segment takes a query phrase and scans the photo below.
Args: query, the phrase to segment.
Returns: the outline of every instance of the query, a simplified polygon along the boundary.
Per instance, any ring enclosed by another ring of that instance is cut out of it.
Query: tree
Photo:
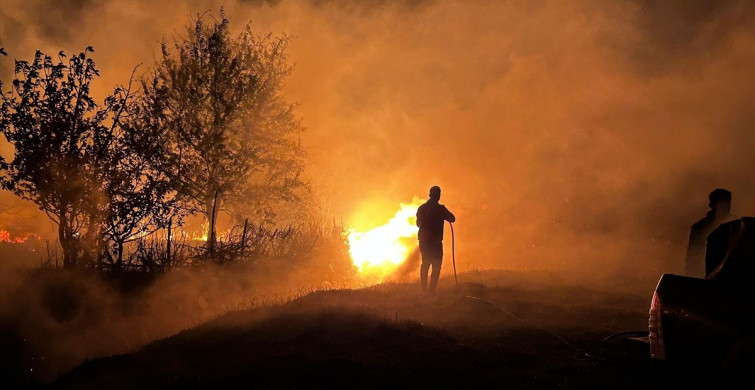
[[[7,162],[0,155],[0,185],[20,197],[35,202],[58,226],[58,236],[63,252],[64,267],[86,266],[108,255],[107,240],[115,243],[118,259],[122,258],[124,242],[163,224],[172,207],[170,182],[149,164],[151,149],[140,148],[136,137],[131,137],[123,123],[128,118],[133,95],[130,88],[117,88],[99,106],[90,95],[91,81],[99,74],[92,59],[86,55],[94,50],[89,46],[85,51],[66,60],[63,52],[58,53],[58,62],[37,50],[33,62],[15,61],[15,77],[10,91],[4,91],[0,82],[0,131],[15,149],[13,159]]]
[[[155,162],[159,160],[161,148],[143,137],[140,107],[130,102],[131,84],[128,88],[116,90],[116,94],[105,100],[110,106],[112,101],[125,103],[125,111],[119,116],[120,124],[113,127],[106,137],[95,137],[96,150],[100,151],[95,162],[99,168],[98,177],[105,200],[102,209],[93,211],[93,214],[102,215],[102,236],[113,244],[114,259],[107,250],[106,255],[118,265],[123,265],[124,243],[149,235],[162,228],[171,228],[173,223],[180,224],[183,216],[176,207],[176,192],[171,182]]]
[[[249,23],[235,39],[230,33],[228,20],[221,9],[220,20],[213,19],[206,25],[207,16],[199,16],[184,36],[175,39],[173,50],[163,43],[162,56],[149,80],[143,83],[144,95],[142,112],[151,115],[144,122],[149,124],[148,136],[164,147],[163,169],[172,179],[186,208],[204,213],[209,223],[208,247],[211,251],[216,237],[215,227],[221,199],[232,205],[238,205],[240,199],[254,204],[259,212],[269,211],[271,203],[295,199],[295,191],[304,185],[300,177],[303,166],[303,151],[297,139],[303,127],[294,115],[294,105],[287,103],[282,95],[283,83],[293,69],[287,62],[286,52],[289,39],[285,36],[255,35]]]
[[[98,73],[92,60],[85,55],[93,49],[89,48],[83,52],[71,58],[66,65],[63,60],[65,56],[61,51],[55,64],[51,57],[37,51],[32,62],[16,61],[11,91],[3,91],[1,84],[2,102],[0,109],[0,129],[5,137],[15,148],[13,161],[0,160],[0,184],[6,189],[25,199],[33,201],[58,225],[58,235],[64,254],[64,267],[76,266],[80,234],[87,221],[87,202],[93,199],[92,185],[87,179],[91,145],[87,142],[104,126],[104,121],[111,111],[99,109],[90,95],[90,82]]]

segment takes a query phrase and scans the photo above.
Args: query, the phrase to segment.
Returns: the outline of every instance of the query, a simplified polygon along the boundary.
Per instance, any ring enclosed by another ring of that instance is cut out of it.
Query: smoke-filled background
[[[306,172],[320,217],[363,230],[385,223],[399,208],[399,203],[426,196],[431,184],[443,187],[443,202],[456,214],[456,254],[460,270],[499,268],[521,271],[546,270],[548,276],[563,275],[588,283],[601,280],[650,292],[661,272],[682,272],[689,226],[707,212],[707,194],[717,186],[732,190],[735,215],[755,215],[755,1],[407,1],[175,1],[0,0],[0,44],[10,56],[0,58],[0,76],[8,89],[13,75],[13,59],[31,59],[35,51],[76,53],[91,45],[102,77],[95,82],[95,96],[102,99],[116,85],[125,83],[138,64],[137,75],[147,72],[159,55],[160,43],[183,33],[193,17],[223,7],[237,32],[250,19],[256,31],[290,34],[290,59],[297,67],[286,85],[286,98],[300,103],[297,112],[307,129],[301,140],[308,154]],[[98,281],[57,274],[50,280],[26,279],[13,268],[36,268],[39,263],[0,251],[0,304],[35,343],[45,347],[50,366],[41,377],[49,380],[86,358],[127,351],[242,305],[246,307],[302,293],[301,287],[317,285],[309,269],[328,266],[328,255],[313,255],[314,264],[280,278],[268,277],[298,264],[277,264],[245,273],[207,270],[168,273],[133,297],[124,297]],[[7,192],[0,192],[0,229],[16,234],[33,233],[54,239],[55,230],[42,212]],[[58,309],[67,295],[83,303],[74,317]],[[12,149],[0,139],[0,151],[6,157]]]
[[[31,59],[35,50],[76,52],[91,44],[102,76],[97,84],[100,97],[126,81],[136,65],[141,73],[154,63],[162,40],[171,41],[197,13],[216,12],[222,5],[237,30],[250,19],[257,31],[291,34],[290,60],[297,66],[287,85],[287,98],[300,103],[298,111],[307,130],[301,141],[308,152],[307,173],[323,217],[342,219],[347,226],[365,228],[384,223],[398,208],[398,204],[424,195],[435,183],[443,188],[443,202],[457,215],[457,252],[461,268],[551,269],[604,276],[655,275],[661,271],[681,271],[688,226],[706,213],[708,192],[719,186],[733,191],[733,213],[741,215],[755,214],[755,70],[755,3],[748,1],[524,1],[414,1],[410,2],[354,1],[170,1],[4,0],[0,12],[0,43],[10,55],[0,62],[0,73],[7,84],[12,76],[12,58]],[[0,229],[52,233],[43,214],[3,191]]]

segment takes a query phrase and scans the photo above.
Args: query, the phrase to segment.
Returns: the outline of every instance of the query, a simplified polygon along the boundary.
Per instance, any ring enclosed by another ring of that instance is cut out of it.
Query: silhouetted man
[[[731,205],[731,191],[719,188],[712,191],[709,195],[709,205],[710,209],[705,217],[693,224],[690,230],[689,239],[689,243],[685,265],[685,274],[692,277],[705,278],[706,274],[705,258],[706,254],[706,241],[708,237],[716,228],[722,224],[738,218],[730,213]]]
[[[430,291],[434,292],[438,282],[443,254],[443,244],[442,244],[445,221],[455,222],[455,216],[443,205],[439,204],[441,193],[441,189],[437,185],[430,188],[428,201],[419,207],[417,211],[417,225],[419,229],[418,237],[419,241],[419,247],[422,258],[420,272],[422,290],[427,290],[427,277],[430,266],[432,266],[432,272],[430,286]]]

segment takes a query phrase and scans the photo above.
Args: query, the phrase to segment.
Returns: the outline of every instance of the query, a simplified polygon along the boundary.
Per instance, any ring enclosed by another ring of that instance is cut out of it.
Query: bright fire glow
[[[376,277],[381,280],[394,271],[400,264],[404,262],[412,250],[417,244],[416,240],[418,229],[416,225],[416,211],[422,201],[416,198],[409,204],[400,204],[400,208],[390,220],[385,224],[363,232],[350,229],[348,234],[349,250],[352,261],[362,275]]]
[[[21,236],[12,236],[8,231],[0,229],[0,242],[6,242],[16,244],[24,243],[26,241],[31,237],[35,235],[31,233],[27,233]]]
[[[201,231],[199,232],[194,232],[192,235],[192,240],[195,241],[200,241],[205,242],[208,240],[209,232],[209,223],[208,221],[204,221],[201,226]]]
[[[199,232],[195,232],[190,235],[190,240],[197,242],[207,242],[209,235],[209,222],[205,220],[201,225],[201,229]],[[227,240],[231,233],[230,229],[224,232],[218,231],[216,226],[216,240],[218,241]],[[186,232],[182,231],[181,234],[189,236]]]

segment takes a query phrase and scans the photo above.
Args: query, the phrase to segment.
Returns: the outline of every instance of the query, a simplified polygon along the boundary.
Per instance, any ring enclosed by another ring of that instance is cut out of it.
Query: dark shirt
[[[706,275],[710,276],[715,273],[728,272],[732,276],[743,276],[742,281],[755,275],[752,271],[755,266],[755,217],[745,217],[722,224],[707,237],[705,264],[706,268]],[[724,262],[726,266],[720,265]]]
[[[755,217],[746,217],[723,224],[708,236],[709,253],[709,257],[706,261],[706,267],[710,265],[708,259],[718,263],[710,264],[711,271],[708,278],[715,280],[728,289],[751,301],[755,296],[755,285],[752,281],[755,274]]]
[[[689,237],[689,244],[687,253],[685,274],[692,277],[705,278],[706,274],[705,258],[706,256],[706,241],[710,233],[723,223],[729,222],[737,217],[727,213],[727,214],[717,217],[711,210],[706,216],[691,226]]]
[[[417,213],[417,225],[419,228],[418,238],[420,242],[441,242],[443,239],[444,225],[445,221],[455,222],[455,216],[443,205],[432,199],[430,199],[418,208]]]

